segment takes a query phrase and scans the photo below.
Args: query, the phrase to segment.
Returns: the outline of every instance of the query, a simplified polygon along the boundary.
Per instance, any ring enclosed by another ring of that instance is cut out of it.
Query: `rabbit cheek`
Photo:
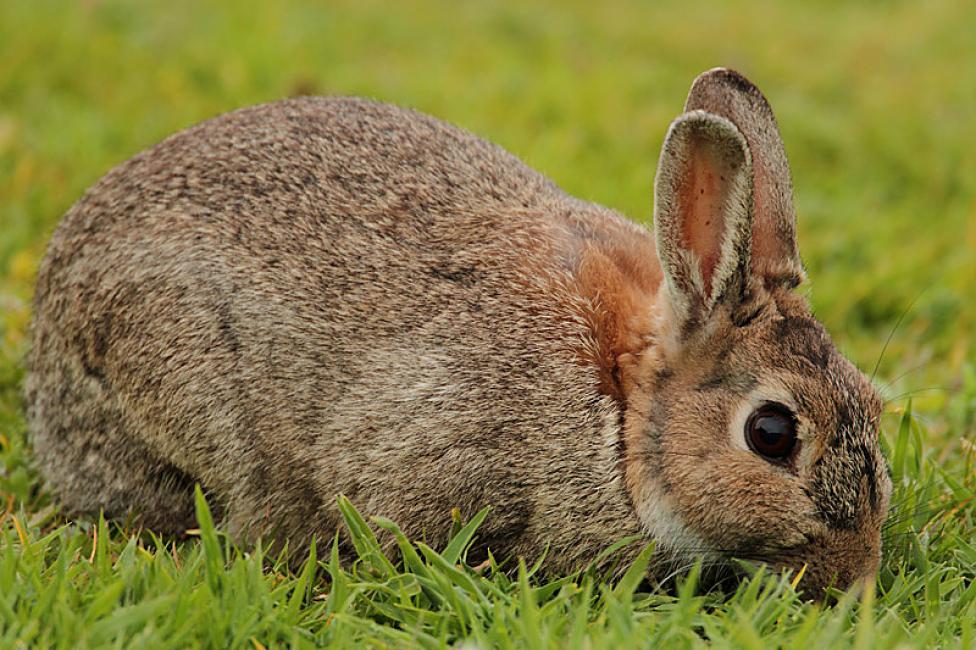
[[[772,467],[746,448],[735,445],[727,435],[731,407],[714,391],[696,392],[693,398],[682,399],[672,394],[685,392],[684,385],[695,383],[702,372],[690,372],[694,380],[672,376],[656,382],[645,404],[632,398],[625,436],[627,486],[642,524],[660,544],[691,551],[693,556],[709,550],[720,556],[739,554],[762,560],[769,549],[800,545],[807,542],[810,534],[820,530],[810,530],[811,521],[801,513],[814,510],[799,481],[781,474],[784,470]]]
[[[660,436],[652,431],[664,431],[665,411],[651,397],[654,391],[633,393],[629,402],[624,424],[625,440],[622,468],[628,492],[641,526],[660,548],[678,554],[703,551],[711,546],[689,525],[679,506],[673,486],[669,484],[667,474],[661,467],[669,461]],[[660,358],[653,360],[645,355],[644,362],[655,367],[659,371],[659,377],[665,377],[669,374],[664,371]]]
[[[669,478],[680,515],[692,528],[722,554],[762,561],[766,561],[772,549],[796,546],[807,542],[812,531],[810,524],[803,516],[807,499],[796,482],[773,474],[750,453],[736,449],[713,455],[696,463],[677,454],[669,463]]]

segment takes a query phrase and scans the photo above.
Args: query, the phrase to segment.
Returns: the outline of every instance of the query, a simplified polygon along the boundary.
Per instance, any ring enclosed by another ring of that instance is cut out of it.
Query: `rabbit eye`
[[[745,425],[745,435],[748,445],[752,451],[768,459],[775,461],[781,461],[790,456],[796,444],[796,421],[792,412],[782,404],[774,403],[766,403],[761,406],[751,413]]]

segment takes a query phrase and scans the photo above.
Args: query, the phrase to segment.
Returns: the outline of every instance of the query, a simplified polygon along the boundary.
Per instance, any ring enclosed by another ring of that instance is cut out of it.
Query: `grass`
[[[793,587],[793,575],[771,575],[761,568],[732,594],[698,591],[695,570],[678,580],[674,593],[637,591],[654,547],[647,549],[615,584],[591,570],[550,581],[536,579],[536,564],[468,566],[464,554],[487,510],[462,527],[459,521],[451,542],[440,552],[406,539],[393,522],[379,518],[370,524],[342,497],[339,503],[359,557],[351,566],[340,566],[336,543],[314,547],[298,571],[289,571],[283,558],[267,558],[260,548],[244,554],[216,531],[205,500],[197,490],[198,541],[169,544],[149,533],[137,534],[106,524],[45,526],[46,514],[7,514],[0,547],[0,616],[3,645],[78,647],[122,644],[143,647],[215,647],[414,646],[434,649],[463,639],[472,647],[697,647],[706,642],[733,647],[902,647],[906,641],[920,646],[971,648],[976,641],[976,545],[972,544],[973,512],[959,513],[976,495],[973,485],[965,486],[919,449],[920,431],[910,414],[904,415],[892,454],[899,507],[887,532],[888,555],[877,585],[860,596],[838,593],[838,602],[828,608],[801,601]],[[396,536],[401,560],[384,555],[373,531],[382,529]],[[968,472],[974,471],[972,454],[965,462]]]
[[[971,33],[976,6],[963,0],[735,4],[703,2],[518,4],[350,1],[319,5],[294,3],[0,2],[0,463],[0,647],[271,647],[280,645],[534,647],[822,647],[976,647],[976,353],[976,156],[976,54]],[[185,541],[162,540],[115,523],[63,521],[31,468],[20,397],[32,280],[47,237],[69,205],[111,166],[182,127],[238,106],[304,93],[365,95],[417,107],[499,142],[578,196],[604,203],[646,222],[650,213],[650,184],[661,139],[695,73],[719,64],[740,68],[763,87],[776,109],[795,173],[800,239],[815,309],[849,357],[869,371],[878,363],[877,382],[890,398],[882,431],[896,483],[895,508],[885,532],[886,555],[876,588],[823,607],[798,600],[789,577],[759,573],[730,594],[699,590],[692,571],[669,593],[639,583],[640,564],[616,584],[591,571],[550,581],[522,565],[468,567],[462,552],[477,528],[458,526],[454,543],[440,552],[400,539],[402,560],[382,555],[369,530],[392,529],[392,522],[365,522],[349,507],[343,508],[361,559],[341,568],[327,539],[297,572],[259,549],[236,549],[212,526],[200,501],[200,529]]]

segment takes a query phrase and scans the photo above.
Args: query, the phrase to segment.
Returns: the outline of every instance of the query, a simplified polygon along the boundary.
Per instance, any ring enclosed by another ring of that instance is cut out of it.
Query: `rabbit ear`
[[[666,282],[671,309],[681,331],[685,331],[704,321],[716,303],[724,297],[741,292],[749,270],[750,240],[752,209],[752,167],[748,145],[742,134],[728,119],[702,111],[692,111],[681,116],[672,123],[663,146],[656,176],[654,218],[656,245]]]
[[[729,69],[717,68],[701,74],[693,83],[685,105],[685,111],[703,110],[726,118],[736,126],[746,139],[752,157],[754,184],[753,190],[754,212],[752,223],[752,271],[768,284],[784,284],[791,288],[802,282],[804,275],[798,252],[796,241],[791,175],[784,147],[772,109],[759,89],[739,73]]]

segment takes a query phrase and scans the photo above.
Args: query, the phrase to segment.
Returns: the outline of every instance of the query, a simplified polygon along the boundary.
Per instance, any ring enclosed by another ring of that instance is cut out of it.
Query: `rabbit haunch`
[[[802,297],[790,292],[804,277],[795,242],[789,169],[771,110],[757,89],[735,72],[717,69],[700,76],[663,146],[655,189],[655,236],[612,211],[574,198],[498,147],[426,115],[359,99],[303,98],[235,111],[180,133],[113,169],[68,212],[52,239],[38,276],[27,392],[31,438],[40,471],[69,511],[123,517],[135,512],[150,528],[175,533],[193,525],[192,485],[204,485],[226,527],[244,542],[261,535],[298,546],[341,530],[335,495],[345,493],[365,514],[391,517],[411,536],[442,544],[455,506],[466,516],[492,505],[471,554],[537,557],[548,547],[548,571],[573,571],[628,534],[657,542],[658,576],[696,557],[749,557],[791,569],[810,564],[804,584],[815,594],[831,582],[844,586],[874,571],[890,487],[877,444],[878,399],[868,381],[837,352]],[[789,406],[797,426],[796,454],[776,463],[749,450],[737,419],[754,406],[776,400]]]

